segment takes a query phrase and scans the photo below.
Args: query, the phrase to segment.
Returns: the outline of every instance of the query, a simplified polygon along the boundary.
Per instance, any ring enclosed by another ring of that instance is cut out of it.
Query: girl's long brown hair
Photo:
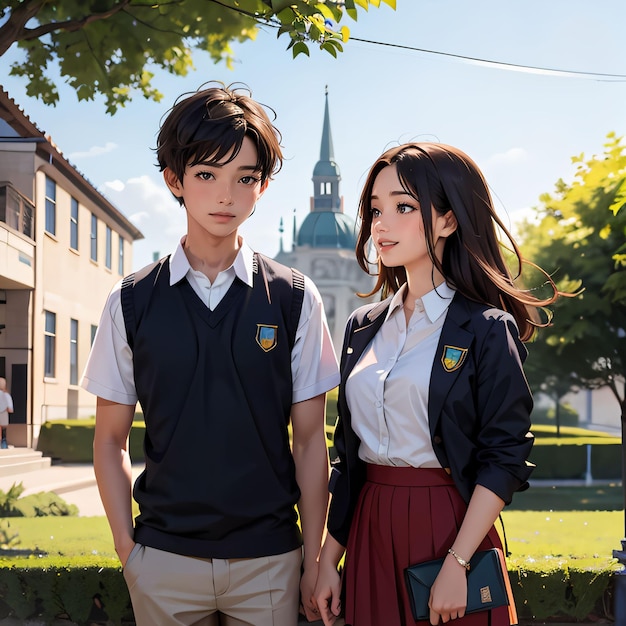
[[[370,296],[380,291],[383,297],[396,292],[407,279],[404,267],[386,267],[378,259],[376,272],[371,271],[372,262],[368,258],[371,242],[371,199],[374,182],[381,170],[390,165],[396,165],[399,179],[405,191],[420,203],[427,249],[434,265],[449,285],[471,300],[502,309],[512,314],[517,323],[521,339],[525,341],[531,338],[537,326],[541,326],[538,310],[554,302],[561,293],[551,278],[545,271],[524,259],[515,241],[496,213],[486,182],[476,164],[463,152],[448,145],[433,143],[409,143],[392,148],[379,157],[370,170],[359,203],[360,228],[356,248],[356,256],[359,264],[366,272],[377,276],[377,281],[371,292],[359,295]],[[552,294],[547,298],[539,298],[517,286],[503,255],[503,245],[498,238],[496,227],[500,229],[510,244],[509,249],[516,259],[518,278],[525,263],[541,271]],[[440,215],[452,210],[458,224],[455,232],[447,238],[441,262],[435,257],[432,227],[432,213],[427,207],[433,207]]]

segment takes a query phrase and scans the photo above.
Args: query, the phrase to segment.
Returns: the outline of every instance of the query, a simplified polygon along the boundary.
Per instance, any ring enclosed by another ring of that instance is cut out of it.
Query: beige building
[[[40,131],[0,86],[0,376],[6,377],[15,407],[8,429],[8,444],[16,446],[34,446],[42,423],[49,419],[82,417],[95,414],[95,398],[80,388],[79,383],[105,300],[112,286],[132,269],[132,243],[143,236],[139,230],[90,184],[62,154],[49,137]]]

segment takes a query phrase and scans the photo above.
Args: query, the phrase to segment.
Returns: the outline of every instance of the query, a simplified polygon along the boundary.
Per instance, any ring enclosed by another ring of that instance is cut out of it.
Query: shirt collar
[[[450,287],[444,282],[423,296],[421,300],[426,315],[432,324],[444,313],[445,313],[455,294],[455,290]],[[398,310],[402,308],[405,295],[408,288],[405,282],[392,298],[386,318],[386,320]]]
[[[405,282],[400,288],[393,296],[391,300],[385,321],[387,321],[396,310],[402,307],[405,293],[407,289],[407,285]]]
[[[245,242],[241,235],[239,238],[239,250],[232,265],[223,271],[233,271],[238,278],[247,285],[252,287],[253,283],[253,258],[254,252]],[[187,273],[193,270],[185,254],[183,246],[186,237],[183,237],[178,244],[173,254],[170,258],[170,285],[174,285],[185,277]]]

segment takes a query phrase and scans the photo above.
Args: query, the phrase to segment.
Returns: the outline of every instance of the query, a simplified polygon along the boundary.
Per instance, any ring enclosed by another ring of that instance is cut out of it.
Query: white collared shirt
[[[80,385],[91,393],[110,401],[122,404],[133,405],[138,401],[134,383],[132,351],[128,345],[120,297],[122,281],[118,281],[108,297]],[[293,387],[293,403],[304,401],[331,390],[339,384],[338,365],[328,327],[321,297],[314,283],[305,275],[305,290],[302,308],[291,356],[291,364]],[[201,272],[194,270],[190,265],[183,248],[184,237],[170,258],[170,285],[186,279],[203,303],[213,311],[225,295],[236,277],[251,287],[253,283],[253,252],[240,237],[240,248],[232,265],[218,274],[213,283]]]
[[[385,321],[361,356],[346,382],[346,396],[352,419],[352,427],[360,440],[359,457],[366,462],[381,465],[423,467],[441,467],[433,450],[428,421],[428,402],[430,377],[443,324],[455,292],[444,283],[415,301],[415,309],[407,326],[403,305],[406,283],[392,298]]]

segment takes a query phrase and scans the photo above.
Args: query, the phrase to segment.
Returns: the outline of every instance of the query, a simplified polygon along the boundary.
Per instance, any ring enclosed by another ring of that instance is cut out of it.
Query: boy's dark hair
[[[160,171],[169,168],[182,181],[186,167],[203,162],[229,162],[235,158],[240,150],[245,137],[250,137],[257,149],[257,165],[262,183],[270,178],[282,168],[281,135],[267,115],[265,107],[251,98],[251,91],[245,86],[225,85],[218,81],[210,83],[220,86],[210,87],[202,86],[198,91],[180,96],[168,113],[159,131],[156,150]]]

